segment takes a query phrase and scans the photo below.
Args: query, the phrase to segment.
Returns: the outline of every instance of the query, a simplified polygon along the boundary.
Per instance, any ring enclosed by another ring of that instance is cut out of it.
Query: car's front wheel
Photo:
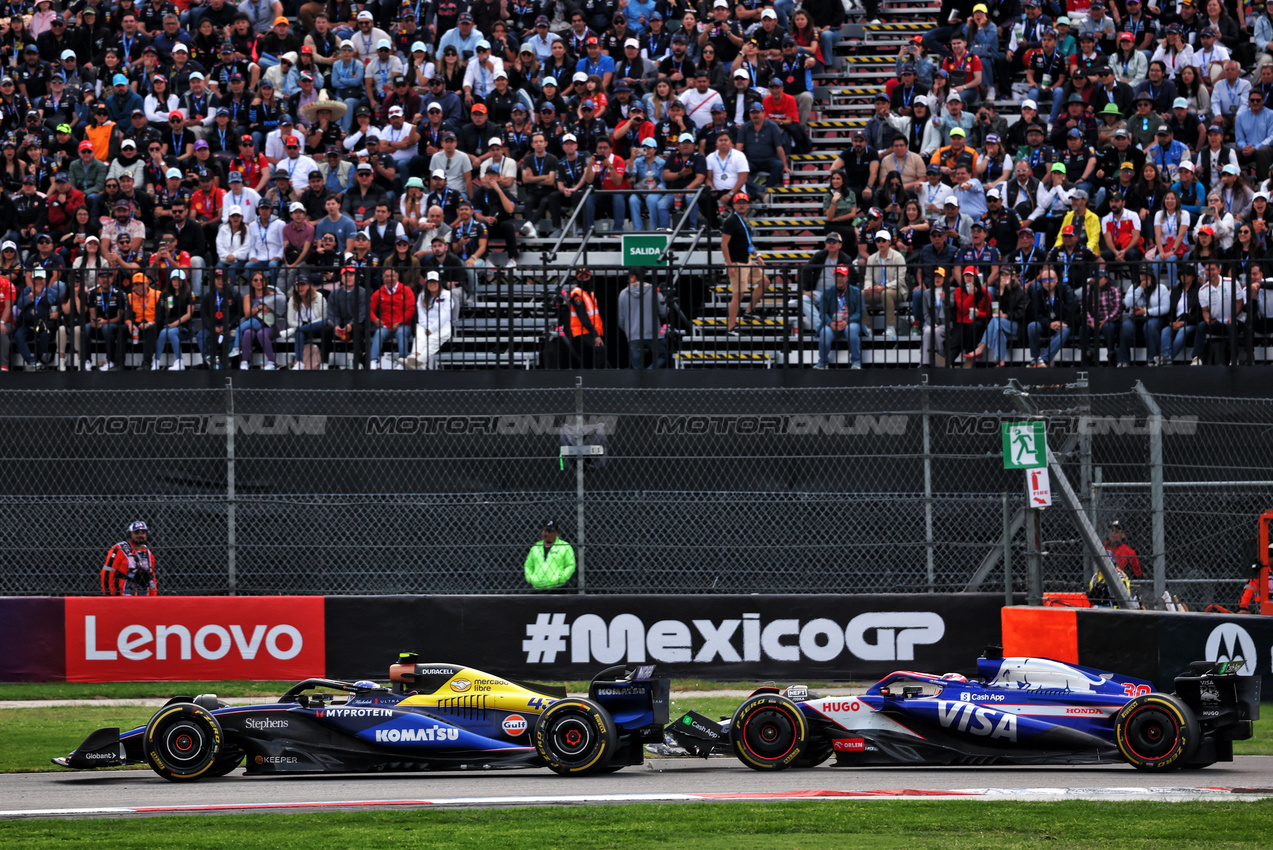
[[[1198,722],[1191,709],[1175,696],[1151,692],[1131,700],[1115,715],[1115,741],[1123,757],[1136,768],[1147,770],[1163,770],[1179,768],[1188,764],[1198,750],[1201,734]]]
[[[757,770],[778,770],[801,765],[801,759],[808,737],[807,725],[798,705],[785,697],[770,693],[755,695],[744,701],[734,713],[730,726],[730,741],[736,755],[745,765]]]
[[[540,717],[535,730],[535,749],[549,768],[561,775],[580,776],[602,772],[618,749],[618,734],[610,714],[601,706],[587,699],[574,698],[555,701]]]
[[[146,726],[143,738],[147,763],[159,776],[172,781],[189,781],[213,775],[224,746],[224,734],[217,718],[205,708],[190,702],[166,706],[154,715]]]

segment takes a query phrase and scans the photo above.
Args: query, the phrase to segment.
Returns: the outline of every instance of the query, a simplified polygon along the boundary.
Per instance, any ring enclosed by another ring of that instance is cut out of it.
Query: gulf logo
[[[455,679],[450,684],[451,689],[456,692],[463,692],[467,690],[471,687],[471,681],[466,679]]]
[[[527,720],[522,715],[512,714],[504,720],[502,725],[505,733],[511,736],[519,736],[527,730],[528,726]]]

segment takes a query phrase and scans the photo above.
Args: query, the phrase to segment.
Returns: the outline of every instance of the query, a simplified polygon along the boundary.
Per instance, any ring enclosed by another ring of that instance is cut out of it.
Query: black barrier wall
[[[521,678],[589,679],[608,664],[655,663],[662,674],[678,677],[867,680],[904,668],[938,673],[975,670],[975,659],[987,645],[1000,643],[1000,594],[882,595],[646,596],[327,597],[326,604],[328,674],[341,677],[384,677],[388,660],[401,651],[416,651],[424,661],[460,663]]]

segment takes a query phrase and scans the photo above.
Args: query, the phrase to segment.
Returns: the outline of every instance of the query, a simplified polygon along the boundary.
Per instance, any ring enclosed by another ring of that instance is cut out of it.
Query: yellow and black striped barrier
[[[828,89],[828,93],[834,96],[846,96],[861,95],[859,96],[874,95],[886,89],[882,84],[878,86],[852,87],[844,88]]]
[[[772,252],[759,252],[759,256],[766,260],[808,260],[813,256],[814,252],[810,251],[776,251]]]
[[[825,222],[825,219],[819,219],[815,217],[802,217],[798,218],[787,218],[750,220],[749,223],[754,226],[769,227],[801,227],[816,226]]]
[[[837,154],[830,152],[818,153],[800,155],[794,155],[788,158],[792,163],[809,163],[827,161],[832,161],[836,158]]]
[[[824,194],[827,190],[826,186],[792,186],[788,187],[776,187],[767,190],[768,194],[782,194],[786,195],[793,194]]]
[[[867,121],[864,119],[826,119],[822,120],[808,122],[809,129],[860,129],[866,126]]]
[[[844,57],[846,62],[854,64],[894,64],[896,57],[888,56],[864,55],[851,55]]]
[[[738,360],[763,361],[771,359],[772,355],[763,353],[725,352],[679,352],[675,355],[678,359],[691,360]]]
[[[864,25],[864,30],[869,33],[872,32],[909,32],[918,34],[933,28],[930,25],[911,22],[913,23],[898,23],[876,24]]]

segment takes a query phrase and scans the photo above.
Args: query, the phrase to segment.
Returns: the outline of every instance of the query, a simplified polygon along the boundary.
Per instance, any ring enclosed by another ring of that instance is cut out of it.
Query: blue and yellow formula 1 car
[[[66,757],[52,760],[58,765],[77,769],[146,763],[165,780],[188,781],[225,775],[246,761],[246,775],[447,770],[478,767],[547,767],[561,775],[584,775],[609,772],[644,762],[643,744],[662,740],[669,707],[670,680],[652,678],[653,666],[606,668],[591,681],[588,698],[568,697],[563,688],[518,682],[454,664],[422,664],[408,652],[390,670],[393,689],[372,682],[307,679],[290,688],[275,704],[231,707],[212,695],[172,698],[143,726],[121,734],[118,728],[98,729]]]
[[[900,671],[886,676],[859,696],[816,697],[802,686],[760,688],[719,724],[693,711],[667,726],[666,743],[649,748],[660,755],[733,754],[747,766],[759,770],[812,767],[834,756],[836,766],[915,765],[1073,765],[1123,762],[1147,770],[1205,767],[1217,761],[1233,761],[1233,741],[1250,738],[1259,712],[1260,678],[1235,674],[1242,662],[1196,662],[1188,673],[1175,679],[1175,694],[1157,693],[1151,682],[1042,658],[1003,658],[995,646],[978,660],[976,678]]]

